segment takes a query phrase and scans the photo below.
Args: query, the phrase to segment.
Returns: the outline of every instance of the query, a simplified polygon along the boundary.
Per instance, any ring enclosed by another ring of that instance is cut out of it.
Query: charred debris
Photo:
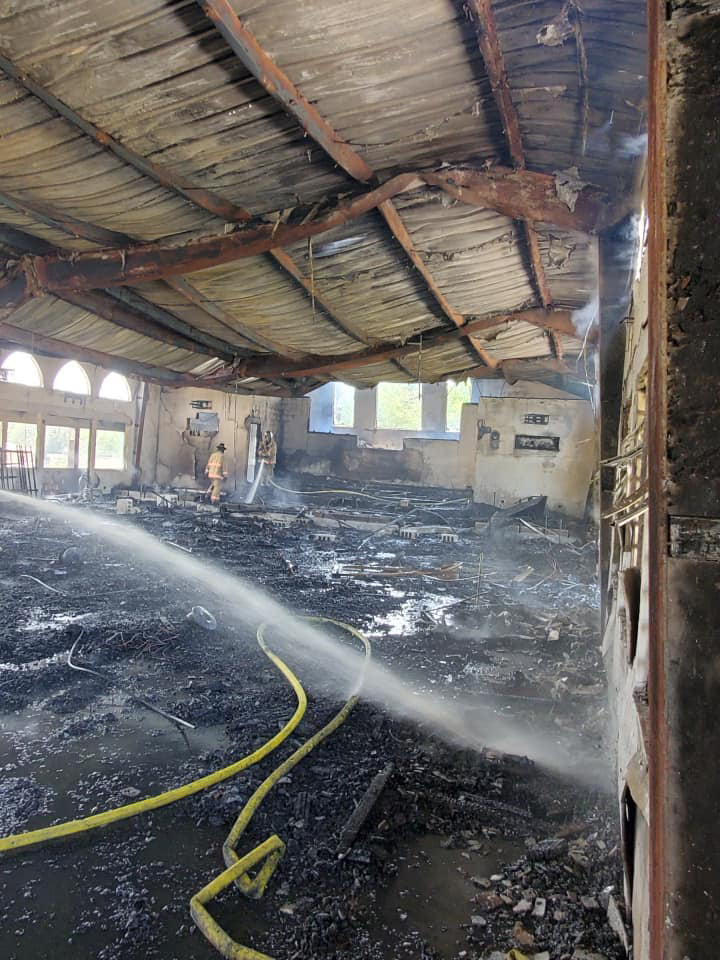
[[[213,908],[232,937],[279,958],[553,958],[619,960],[627,944],[615,800],[605,789],[553,770],[518,751],[469,750],[438,737],[431,723],[410,723],[362,697],[347,723],[277,784],[251,821],[247,843],[281,832],[288,849],[263,899],[246,899],[230,888]],[[548,514],[542,497],[499,510],[449,490],[375,484],[353,487],[291,476],[253,503],[210,507],[188,491],[125,490],[74,503],[74,510],[121,516],[120,523],[138,525],[178,550],[218,564],[265,589],[297,611],[351,622],[366,632],[378,661],[400,672],[417,696],[481,704],[486,714],[466,713],[467,722],[538,731],[567,755],[567,768],[602,766],[605,757],[606,697],[599,638],[594,531]],[[199,586],[178,581],[67,521],[3,506],[0,570],[5,624],[0,651],[0,705],[4,730],[0,814],[3,835],[104,810],[200,777],[250,752],[287,721],[293,699],[253,642]],[[51,937],[55,955],[109,958],[214,956],[189,919],[187,901],[217,870],[217,851],[240,809],[275,763],[267,761],[193,797],[94,835],[43,849],[43,880],[32,857],[0,864],[4,955],[20,960],[39,956]],[[321,663],[309,678],[301,674],[310,702],[302,731],[321,727],[344,696],[324,679]],[[287,755],[306,738],[297,731],[283,748]]]

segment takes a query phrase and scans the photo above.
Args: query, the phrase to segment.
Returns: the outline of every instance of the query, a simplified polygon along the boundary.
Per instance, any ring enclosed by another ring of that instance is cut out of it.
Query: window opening
[[[125,470],[125,431],[117,429],[98,429],[96,433],[94,467],[99,470]]]
[[[53,389],[67,393],[72,393],[80,395],[89,395],[91,391],[90,382],[86,372],[77,361],[71,360],[61,367],[57,374],[53,383]]]
[[[113,371],[106,375],[101,385],[98,396],[101,398],[128,402],[133,398],[128,380],[121,374]]]
[[[450,380],[447,383],[446,410],[446,430],[449,432],[460,432],[461,422],[462,406],[471,401],[471,385],[470,380],[458,382]]]
[[[57,425],[46,425],[45,430],[44,459],[44,468],[57,469],[68,468],[72,467],[73,453],[75,434],[75,428]]]
[[[422,429],[422,386],[416,383],[386,383],[378,384],[377,393],[377,413],[376,417],[377,427],[382,429],[418,431]]]
[[[354,426],[355,420],[355,388],[347,384],[341,383],[335,383],[333,395],[333,425],[337,427],[346,428],[350,428]]]
[[[30,354],[19,351],[10,354],[2,364],[2,368],[6,373],[6,380],[11,383],[34,387],[43,387],[43,380],[41,370],[34,358]]]

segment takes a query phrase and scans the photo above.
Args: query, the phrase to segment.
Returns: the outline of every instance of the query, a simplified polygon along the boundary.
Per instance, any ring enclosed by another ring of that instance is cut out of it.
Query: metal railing
[[[31,450],[20,448],[0,448],[0,489],[36,496],[38,494],[34,456]]]

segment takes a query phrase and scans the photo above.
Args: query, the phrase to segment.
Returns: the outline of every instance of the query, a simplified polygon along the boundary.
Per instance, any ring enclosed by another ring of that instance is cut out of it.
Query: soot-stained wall
[[[219,442],[226,444],[225,467],[229,475],[224,487],[229,495],[244,493],[247,488],[246,475],[248,458],[249,436],[246,421],[248,417],[255,417],[263,430],[278,431],[282,401],[277,398],[239,395],[197,388],[167,389],[154,388],[146,416],[143,450],[143,476],[146,482],[156,482],[164,486],[196,487],[204,484],[203,473],[209,454]],[[210,435],[191,435],[187,428],[187,419],[194,419],[198,411],[218,414],[218,433]],[[192,402],[210,402],[205,412],[194,408]]]
[[[583,517],[591,481],[596,468],[595,424],[591,404],[541,386],[536,388],[539,397],[532,397],[534,384],[518,385],[518,391],[532,396],[482,398],[463,407],[460,432],[445,439],[406,437],[399,430],[399,450],[359,446],[357,433],[338,434],[310,430],[310,404],[308,400],[285,400],[283,404],[280,432],[280,466],[285,469],[352,480],[398,482],[461,489],[473,488],[476,501],[509,503],[523,496],[548,495],[551,508],[579,518]],[[548,453],[514,449],[518,433],[559,436],[559,451]],[[526,425],[523,416],[536,411],[548,416],[548,425]],[[498,446],[491,446],[490,430],[499,432]],[[488,433],[478,431],[483,422],[490,428]]]

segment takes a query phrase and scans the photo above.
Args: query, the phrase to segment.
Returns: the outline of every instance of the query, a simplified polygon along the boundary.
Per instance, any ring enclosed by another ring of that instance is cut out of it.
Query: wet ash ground
[[[608,897],[623,901],[614,797],[550,775],[523,758],[461,750],[439,740],[430,728],[406,723],[363,701],[344,725],[275,787],[257,813],[241,844],[243,853],[275,832],[287,842],[287,852],[261,901],[248,901],[233,887],[211,905],[211,912],[233,937],[277,958],[481,958],[516,947],[529,955],[622,957],[624,952],[606,917]],[[274,734],[295,709],[293,693],[255,644],[254,633],[236,625],[193,584],[178,583],[67,523],[4,509],[0,557],[4,630],[0,636],[1,753],[0,831],[3,835],[93,813],[193,780],[246,754]],[[585,758],[602,758],[605,703],[598,635],[593,550],[506,535],[490,540],[473,535],[449,545],[433,534],[409,541],[343,529],[332,543],[316,542],[312,526],[179,510],[125,519],[259,584],[297,611],[343,619],[369,633],[375,659],[403,672],[413,690],[453,701],[471,698],[534,732],[541,728],[561,747],[580,737]],[[308,678],[298,666],[310,699],[307,715],[291,738],[263,763],[191,799],[94,834],[0,861],[0,955],[17,960],[49,958],[211,958],[217,955],[189,919],[188,899],[222,869],[221,845],[241,806],[269,772],[337,711],[344,698],[317,675]],[[464,564],[458,581],[426,578],[361,579],[336,575],[345,563],[429,569],[459,561]],[[338,858],[339,836],[371,781],[390,762],[394,771],[345,858]],[[209,633],[185,617],[194,603],[212,607],[219,629]],[[197,725],[185,734],[137,701],[138,696]],[[110,676],[106,679],[70,670],[66,655],[82,630],[75,659]],[[79,553],[63,562],[58,557],[72,545]]]

